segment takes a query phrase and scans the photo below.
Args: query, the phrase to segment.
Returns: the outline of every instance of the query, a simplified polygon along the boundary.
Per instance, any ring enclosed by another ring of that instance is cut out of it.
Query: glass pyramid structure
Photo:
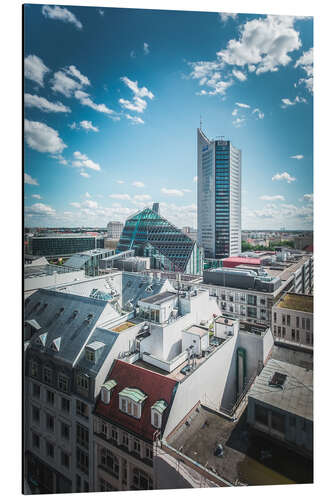
[[[115,253],[119,253],[126,250],[135,250],[135,255],[140,256],[151,257],[151,268],[190,274],[202,274],[203,262],[203,254],[197,243],[163,217],[156,212],[149,208],[146,208],[127,219]]]

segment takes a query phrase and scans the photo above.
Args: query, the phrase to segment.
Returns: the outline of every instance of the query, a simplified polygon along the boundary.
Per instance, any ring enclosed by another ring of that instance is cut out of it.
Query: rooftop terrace
[[[277,307],[282,308],[305,312],[313,313],[313,296],[309,295],[290,293],[286,293],[282,298],[277,304]]]

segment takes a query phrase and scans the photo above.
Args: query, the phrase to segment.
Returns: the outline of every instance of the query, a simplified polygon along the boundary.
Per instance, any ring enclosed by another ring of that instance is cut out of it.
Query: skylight
[[[283,388],[283,386],[287,377],[287,375],[279,372],[275,372],[272,377],[269,383],[270,386],[273,386]]]

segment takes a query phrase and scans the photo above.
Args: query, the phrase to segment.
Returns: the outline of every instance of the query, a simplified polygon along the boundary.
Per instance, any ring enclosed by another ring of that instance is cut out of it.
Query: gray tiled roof
[[[83,345],[86,343],[103,313],[103,319],[113,318],[117,318],[117,313],[107,302],[77,295],[60,293],[53,290],[44,289],[40,289],[30,296],[25,305],[25,319],[35,319],[41,327],[33,336],[30,343],[30,347],[34,349],[42,350],[51,356],[60,360],[73,364],[81,350]],[[52,350],[51,345],[54,339],[61,336],[61,343],[59,352]],[[36,339],[47,331],[47,335],[45,347],[40,346],[36,343]],[[88,315],[92,315],[88,323]]]
[[[260,374],[249,392],[248,396],[290,413],[295,414],[309,420],[313,420],[313,371],[305,369],[301,367],[273,359],[270,359]],[[282,388],[269,385],[269,383],[276,371],[287,376]]]
[[[96,357],[96,362],[92,363],[87,360],[85,356],[85,352],[82,352],[78,361],[77,366],[85,371],[89,371],[93,374],[97,374],[104,362],[108,354],[112,348],[117,339],[120,334],[101,328],[97,327],[89,340],[89,343],[98,342],[105,344],[102,348],[98,350],[98,354]]]

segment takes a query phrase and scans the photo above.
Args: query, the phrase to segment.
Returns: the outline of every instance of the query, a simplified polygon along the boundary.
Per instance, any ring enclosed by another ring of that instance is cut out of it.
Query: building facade
[[[150,257],[150,267],[167,271],[175,271],[190,274],[202,274],[203,266],[203,256],[201,247],[194,241],[184,233],[155,211],[148,207],[127,219],[115,253],[123,252],[129,250],[135,250],[135,256]]]
[[[33,236],[28,238],[29,254],[50,257],[63,257],[70,256],[75,253],[91,250],[98,248],[104,248],[104,237],[100,236],[94,236],[86,234],[47,234],[43,236]]]
[[[241,252],[241,151],[234,147],[229,140],[209,140],[199,128],[197,134],[197,162],[198,184],[197,194],[198,214],[198,244],[204,248],[206,258],[219,258],[237,255]]]
[[[124,225],[122,222],[118,221],[110,221],[107,225],[107,237],[114,240],[119,240],[123,229]]]
[[[287,346],[297,347],[309,349],[313,350],[313,296],[293,293],[286,293],[281,298],[274,306],[272,310],[272,331],[277,342]]]

